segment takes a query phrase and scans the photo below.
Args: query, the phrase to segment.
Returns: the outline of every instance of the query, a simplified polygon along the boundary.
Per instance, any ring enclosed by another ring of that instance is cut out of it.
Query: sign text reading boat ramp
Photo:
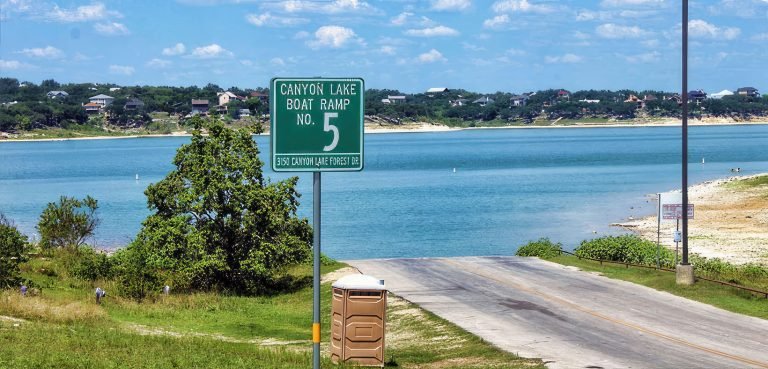
[[[359,171],[363,169],[363,105],[364,83],[361,78],[273,78],[270,85],[272,167],[274,171]]]

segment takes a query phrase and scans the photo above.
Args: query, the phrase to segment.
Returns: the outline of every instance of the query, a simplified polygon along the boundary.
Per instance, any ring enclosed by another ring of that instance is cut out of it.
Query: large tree
[[[129,259],[156,272],[155,276],[164,276],[180,289],[220,290],[249,294],[268,292],[287,266],[305,261],[309,255],[312,232],[307,220],[298,218],[296,214],[299,194],[295,189],[297,177],[274,183],[264,177],[258,148],[248,129],[233,130],[225,127],[220,121],[195,118],[193,135],[190,143],[179,148],[173,162],[176,167],[163,180],[149,186],[145,192],[149,208],[154,212],[145,221],[136,239],[126,250]]]

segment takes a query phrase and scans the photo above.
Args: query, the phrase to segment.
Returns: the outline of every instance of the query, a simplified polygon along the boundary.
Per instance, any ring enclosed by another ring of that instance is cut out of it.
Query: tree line
[[[367,116],[383,118],[395,124],[411,121],[434,121],[448,124],[465,125],[494,121],[504,123],[530,123],[537,119],[586,119],[590,118],[629,119],[640,117],[660,117],[679,118],[683,114],[675,93],[662,91],[608,90],[587,90],[571,92],[555,89],[517,94],[502,92],[484,94],[458,89],[436,93],[405,94],[397,90],[383,89],[370,89],[366,91],[365,112]],[[268,94],[267,88],[240,88],[233,86],[226,90],[214,83],[203,87],[137,86],[118,86],[114,84],[74,83],[61,84],[52,79],[42,81],[39,85],[5,77],[0,80],[0,131],[30,130],[38,128],[57,127],[66,128],[73,124],[102,124],[101,115],[96,119],[88,116],[82,106],[93,95],[104,94],[114,97],[114,102],[105,108],[108,123],[121,127],[141,127],[152,121],[148,113],[161,112],[183,118],[192,111],[191,99],[209,100],[212,107],[218,102],[217,93],[228,91],[246,99],[230,101],[227,115],[234,117],[239,109],[249,109],[252,114],[260,115],[270,113],[267,101],[249,96],[253,92]],[[705,99],[691,105],[690,115],[694,117],[728,117],[739,120],[768,116],[768,95],[754,97],[735,95],[716,99]],[[125,102],[134,98],[141,100],[145,105],[135,110],[124,110]],[[47,92],[59,90],[67,92],[68,96],[49,99]],[[525,95],[525,103],[515,106],[510,99]],[[481,96],[490,99],[487,104],[474,103]],[[389,100],[390,96],[404,96],[404,100]],[[638,101],[626,102],[632,96],[638,97]],[[216,110],[211,107],[211,114],[216,114]]]
[[[217,93],[228,91],[245,98],[244,101],[236,100],[229,103],[229,114],[235,114],[238,109],[248,109],[255,114],[267,114],[269,108],[261,99],[250,97],[251,92],[267,93],[265,89],[241,89],[237,87],[226,89],[214,84],[209,84],[203,87],[192,86],[186,87],[154,86],[120,86],[113,84],[75,83],[60,83],[52,79],[44,80],[39,85],[28,81],[22,82],[15,78],[0,77],[0,131],[27,130],[52,127],[65,128],[74,124],[97,124],[102,122],[98,119],[93,119],[86,114],[83,104],[88,103],[90,97],[103,94],[116,98],[113,102],[105,108],[108,123],[123,127],[134,127],[143,126],[152,121],[148,113],[160,112],[183,117],[190,113],[192,109],[191,103],[193,99],[208,100],[213,108],[218,102]],[[134,110],[125,110],[125,103],[130,99],[140,99],[144,105]],[[65,91],[67,96],[51,98],[46,95],[51,91]]]

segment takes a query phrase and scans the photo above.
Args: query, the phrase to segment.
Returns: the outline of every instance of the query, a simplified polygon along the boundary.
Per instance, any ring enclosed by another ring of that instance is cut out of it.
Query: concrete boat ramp
[[[615,280],[535,258],[505,257],[462,257],[458,258],[386,259],[346,261],[363,273],[385,280],[390,291],[450,321],[501,348],[524,357],[541,358],[552,368],[768,368],[768,321],[734,313],[627,282]]]

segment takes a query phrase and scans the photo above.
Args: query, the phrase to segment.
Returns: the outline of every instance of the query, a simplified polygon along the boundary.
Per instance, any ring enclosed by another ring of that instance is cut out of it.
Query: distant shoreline
[[[452,127],[440,124],[433,124],[425,122],[399,126],[375,127],[368,124],[365,128],[365,133],[374,134],[399,133],[426,133],[447,132],[467,130],[525,129],[553,129],[576,128],[633,128],[656,127],[673,127],[682,125],[681,120],[662,120],[654,122],[640,122],[632,121],[625,123],[584,123],[541,125],[524,125],[489,127]],[[145,134],[118,136],[94,136],[47,138],[0,138],[0,143],[9,142],[47,142],[81,140],[98,140],[146,138],[181,137],[191,137],[192,133],[182,132],[176,132],[168,134]],[[768,125],[768,121],[748,122],[724,121],[719,120],[711,121],[692,120],[688,125],[693,127],[706,126],[735,126]],[[264,136],[269,136],[269,132],[258,134]]]

